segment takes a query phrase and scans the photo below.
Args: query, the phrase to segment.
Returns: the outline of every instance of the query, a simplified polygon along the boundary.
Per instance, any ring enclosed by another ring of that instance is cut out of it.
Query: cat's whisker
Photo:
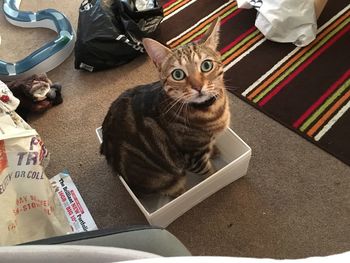
[[[196,95],[190,93],[186,93],[184,97],[184,100],[187,104],[188,101],[190,101],[195,98]]]
[[[169,97],[165,99],[163,99],[165,100],[161,102],[160,105],[163,106],[165,104],[169,104],[169,102],[175,100],[173,98]]]
[[[215,94],[219,94],[218,93],[217,89],[213,87],[214,88],[211,88],[207,89],[208,96],[209,95],[213,95],[214,97]]]
[[[163,114],[164,115],[165,115],[177,104],[183,99],[184,95],[180,96],[177,98],[175,100]]]
[[[177,116],[181,116],[180,115],[184,107],[184,104],[186,103],[182,102],[177,112],[176,113]]]
[[[191,95],[187,93],[185,93],[183,94],[176,99],[175,101],[164,114],[164,115],[167,114],[170,110],[174,108],[176,104],[181,103],[181,104],[185,103],[180,101],[186,101]],[[179,114],[181,111],[181,106],[177,108],[174,114],[170,120],[168,121],[171,123],[175,120],[177,116],[181,116]]]
[[[186,103],[182,101],[181,104],[175,112],[175,115],[174,113],[173,117],[169,122],[173,123],[171,122],[175,121],[176,117],[181,117],[181,116],[180,114],[183,108],[183,105]],[[186,96],[185,95],[183,96],[182,97],[182,98]]]
[[[226,90],[231,91],[237,91],[239,87],[231,87],[225,86]]]
[[[225,81],[224,79],[225,87],[226,89],[231,91],[235,91],[240,88],[238,87],[240,86],[230,85],[229,83],[225,82]]]
[[[190,123],[189,124],[188,113],[188,105],[190,104],[186,103],[185,108],[184,117],[185,115],[185,126],[188,127],[189,127]]]
[[[183,109],[184,107],[183,112],[184,124],[186,128],[189,128],[190,125],[188,117],[188,108],[189,104],[187,103],[183,103]]]

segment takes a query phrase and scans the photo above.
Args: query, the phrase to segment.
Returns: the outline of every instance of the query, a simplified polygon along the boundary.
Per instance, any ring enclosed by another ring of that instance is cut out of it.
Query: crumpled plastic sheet
[[[136,8],[138,11],[150,9],[155,7],[154,2],[154,0],[136,0],[135,3]]]
[[[254,8],[258,11],[257,15],[255,25],[267,39],[278,42],[287,43],[292,43],[298,46],[305,46],[312,42],[315,39],[317,30],[317,22],[314,4],[314,0],[237,0],[238,7],[247,9]]]

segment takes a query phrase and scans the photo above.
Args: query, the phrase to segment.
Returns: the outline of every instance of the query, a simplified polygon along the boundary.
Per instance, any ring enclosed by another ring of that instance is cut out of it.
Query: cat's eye
[[[186,75],[184,71],[180,69],[177,69],[173,70],[171,74],[174,80],[179,81],[180,81],[184,79]]]
[[[213,61],[209,60],[204,60],[201,65],[201,71],[204,72],[208,72],[212,70],[213,68]]]

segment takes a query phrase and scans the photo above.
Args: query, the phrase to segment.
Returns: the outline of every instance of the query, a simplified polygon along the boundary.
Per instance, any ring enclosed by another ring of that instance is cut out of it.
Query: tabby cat
[[[143,39],[144,47],[160,72],[160,81],[150,84],[135,87],[124,92],[113,102],[104,120],[102,127],[103,142],[101,146],[101,154],[105,155],[108,164],[112,166],[116,173],[122,176],[136,195],[147,193],[159,193],[175,197],[184,192],[186,181],[186,171],[205,175],[214,171],[210,159],[216,151],[214,145],[216,136],[228,127],[230,117],[228,101],[223,79],[223,68],[220,58],[220,53],[216,50],[219,39],[219,21],[215,21],[210,27],[201,40],[171,50],[153,39]]]

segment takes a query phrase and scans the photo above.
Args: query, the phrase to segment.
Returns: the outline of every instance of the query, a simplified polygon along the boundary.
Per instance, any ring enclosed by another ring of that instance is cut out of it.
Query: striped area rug
[[[318,31],[317,38],[309,45],[305,47],[297,47],[292,44],[284,44],[272,42],[266,39],[254,25],[256,14],[255,10],[238,9],[236,1],[231,0],[170,0],[159,2],[163,5],[165,17],[160,28],[160,41],[171,47],[182,45],[200,37],[214,19],[220,16],[221,20],[221,39],[219,48],[225,69],[228,86],[228,90],[279,122],[325,150],[350,166],[350,97],[350,5],[348,0],[329,1],[318,21]]]

